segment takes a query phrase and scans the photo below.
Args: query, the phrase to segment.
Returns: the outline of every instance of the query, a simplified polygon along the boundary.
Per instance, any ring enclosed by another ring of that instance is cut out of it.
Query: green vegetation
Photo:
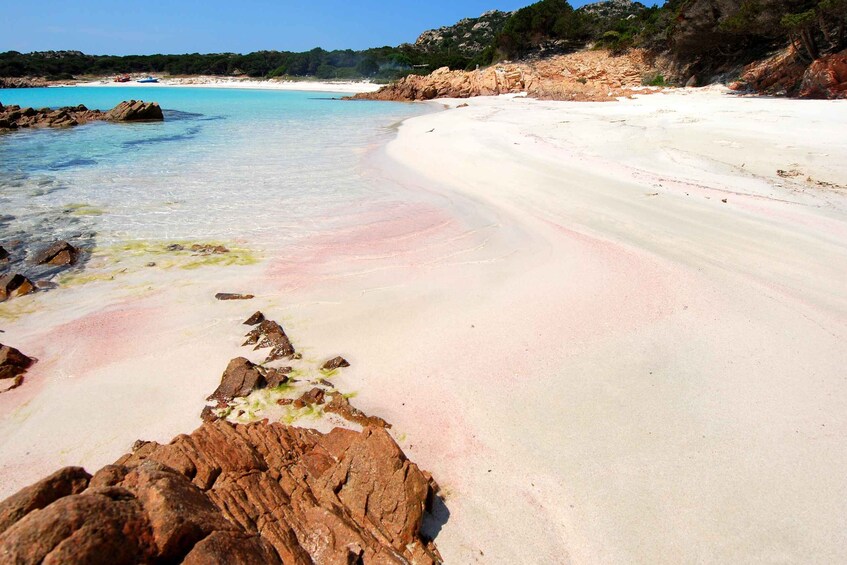
[[[94,56],[75,51],[57,51],[23,54],[12,51],[0,54],[0,77],[44,76],[50,78],[127,73],[155,73],[171,75],[194,75],[203,74],[257,77],[314,77],[322,79],[369,79],[383,83],[413,73],[426,74],[437,68],[471,69],[501,60],[567,52],[591,45],[621,53],[635,46],[669,53],[683,59],[708,62],[743,59],[745,55],[784,45],[787,37],[808,59],[844,48],[847,0],[761,0],[721,1],[719,10],[705,0],[667,0],[663,6],[647,7],[641,3],[617,0],[588,5],[575,10],[566,0],[542,0],[512,13],[494,11],[435,30],[424,32],[416,43],[373,48],[361,51],[313,49],[307,52],[263,51],[246,54],[233,53],[130,56]]]

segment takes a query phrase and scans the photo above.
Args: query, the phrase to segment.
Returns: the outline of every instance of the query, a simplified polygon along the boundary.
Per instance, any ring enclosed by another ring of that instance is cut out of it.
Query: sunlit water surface
[[[395,187],[363,176],[360,169],[367,150],[389,139],[397,122],[425,111],[422,107],[402,104],[332,100],[338,95],[323,93],[154,87],[87,87],[0,90],[0,103],[40,108],[79,105],[107,110],[125,99],[157,100],[165,111],[165,122],[133,124],[93,123],[69,129],[37,129],[0,135],[0,241],[15,238],[59,239],[90,238],[99,246],[131,240],[186,240],[245,241],[255,245],[278,245],[346,224],[351,211],[394,198]]]

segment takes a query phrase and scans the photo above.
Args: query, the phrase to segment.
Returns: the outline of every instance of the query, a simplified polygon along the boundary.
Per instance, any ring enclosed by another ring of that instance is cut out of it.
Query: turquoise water
[[[394,188],[361,172],[366,151],[390,139],[395,123],[426,110],[420,106],[374,102],[349,102],[330,99],[337,95],[322,93],[196,88],[140,87],[84,87],[67,88],[0,90],[0,103],[40,108],[79,105],[106,110],[127,99],[157,100],[165,111],[165,123],[120,124],[94,123],[63,130],[37,129],[0,135],[0,240],[31,237],[35,232],[49,232],[47,239],[90,236],[99,244],[148,239],[243,240],[274,245],[344,223],[351,209],[360,209],[394,197]]]

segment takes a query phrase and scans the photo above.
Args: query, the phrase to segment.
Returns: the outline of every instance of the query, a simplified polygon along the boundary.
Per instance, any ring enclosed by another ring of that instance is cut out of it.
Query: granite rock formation
[[[167,445],[137,441],[133,451],[91,476],[79,468],[64,469],[0,503],[0,554],[9,563],[110,563],[116,565],[142,563],[402,563],[433,564],[441,561],[434,544],[421,536],[423,516],[435,499],[438,485],[406,457],[384,429],[368,428],[361,432],[337,429],[327,434],[264,422],[248,425],[234,425],[222,421],[204,424],[191,435],[180,435]]]
[[[645,78],[655,71],[654,65],[645,51],[633,50],[623,55],[614,56],[604,51],[585,51],[528,62],[503,64],[473,71],[452,71],[445,67],[425,76],[411,75],[375,92],[356,95],[355,99],[406,101],[432,100],[438,98],[463,98],[526,92],[528,96],[540,99],[565,100],[606,101],[633,94],[633,88],[641,86]]]
[[[16,105],[4,106],[0,103],[0,131],[40,127],[55,127],[59,128],[70,127],[94,121],[100,121],[104,120],[121,122],[132,121],[162,121],[164,117],[161,109],[156,102],[129,101],[121,103],[110,111],[90,110],[83,105],[56,109],[46,108],[39,109],[29,108],[22,108]]]

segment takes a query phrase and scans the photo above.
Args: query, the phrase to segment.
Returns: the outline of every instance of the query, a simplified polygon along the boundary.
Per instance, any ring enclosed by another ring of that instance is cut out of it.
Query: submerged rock
[[[9,260],[10,255],[9,253],[4,247],[0,246],[0,262],[4,262]]]
[[[37,252],[31,261],[38,265],[51,265],[58,266],[71,265],[75,263],[79,254],[79,249],[65,241],[58,241]]]
[[[139,442],[134,451],[89,477],[82,469],[65,469],[0,503],[0,554],[11,563],[81,563],[108,562],[117,565],[125,563],[413,563],[424,565],[442,562],[434,544],[421,538],[422,519],[438,488],[429,475],[410,462],[385,430],[372,427],[361,432],[337,429],[327,434],[275,424],[233,425],[220,421],[204,424],[191,435],[178,436],[168,445]]]

